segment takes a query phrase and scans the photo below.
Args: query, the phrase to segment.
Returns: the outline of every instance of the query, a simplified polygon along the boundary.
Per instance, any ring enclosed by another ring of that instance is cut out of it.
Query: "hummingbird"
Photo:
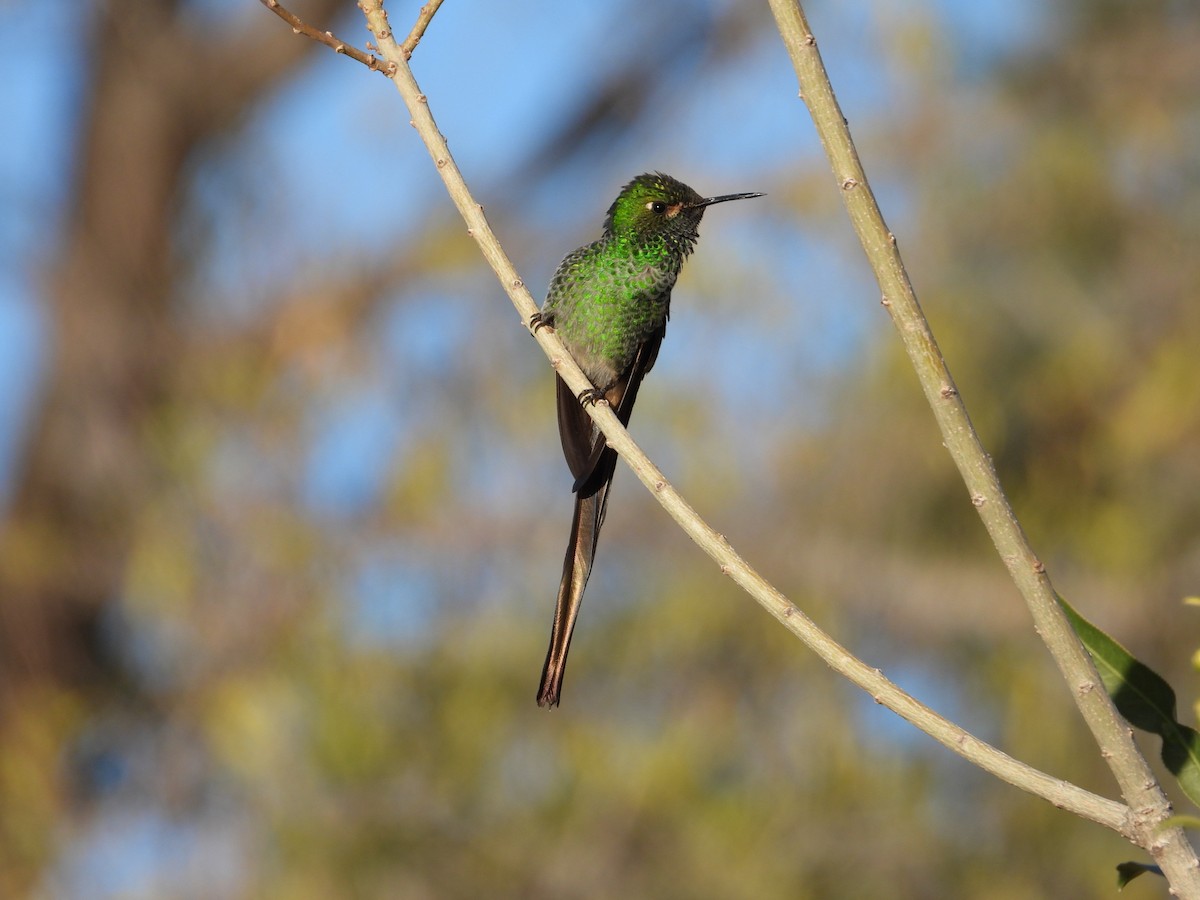
[[[557,418],[562,449],[574,480],[574,511],[547,652],[537,696],[539,707],[558,706],[571,637],[592,565],[618,457],[583,407],[605,400],[626,427],[643,378],[653,367],[666,331],[672,287],[698,238],[698,226],[707,207],[722,202],[764,196],[760,193],[739,193],[706,198],[678,180],[663,173],[645,173],[627,183],[607,211],[601,238],[569,253],[558,266],[542,308],[530,319],[530,328],[552,327],[594,387],[576,396],[559,376],[556,380]]]

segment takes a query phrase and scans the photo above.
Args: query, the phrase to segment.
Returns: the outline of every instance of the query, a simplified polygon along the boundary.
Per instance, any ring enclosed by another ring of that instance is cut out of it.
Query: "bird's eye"
[[[662,201],[651,201],[647,203],[647,209],[648,209],[657,214],[661,214],[665,213],[668,207],[666,203]]]

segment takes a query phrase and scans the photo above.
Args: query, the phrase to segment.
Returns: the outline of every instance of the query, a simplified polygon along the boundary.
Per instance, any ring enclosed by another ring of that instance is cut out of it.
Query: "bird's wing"
[[[595,444],[593,423],[573,392],[559,376],[556,380],[556,396],[559,432],[564,455],[573,476],[578,478],[590,470],[592,451]]]
[[[572,489],[585,496],[592,494],[612,477],[616,461],[616,453],[608,448],[604,436],[594,424],[582,405],[560,378],[557,383],[558,416],[561,441],[568,464],[576,480]],[[605,393],[605,398],[623,425],[628,426],[631,414],[642,380],[654,365],[667,327],[664,321],[639,347],[632,362]]]

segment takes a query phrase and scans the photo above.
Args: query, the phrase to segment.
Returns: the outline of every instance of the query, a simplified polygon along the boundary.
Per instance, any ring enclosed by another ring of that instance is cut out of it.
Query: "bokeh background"
[[[983,776],[834,677],[715,570],[626,472],[620,472],[558,711],[533,704],[572,502],[555,430],[552,374],[458,220],[395,92],[384,78],[297,36],[255,1],[52,3],[0,4],[0,716],[0,895],[55,898],[828,897],[1080,898],[1112,895],[1115,863],[1139,856],[1117,837]],[[678,288],[664,350],[641,395],[631,430],[700,512],[825,628],[924,700],[1024,760],[1112,797],[1115,791],[953,472],[851,233],[767,9],[737,0],[585,3],[447,1],[414,57],[414,69],[462,169],[527,283],[544,286],[564,252],[594,237],[615,191],[635,173],[661,168],[706,193],[767,190],[767,199],[713,209]],[[1180,603],[1200,587],[1200,12],[1191,1],[814,2],[808,12],[869,173],[966,401],[1034,543],[1063,594],[1194,698],[1200,613]],[[368,36],[352,3],[296,0],[296,12],[360,45]],[[405,33],[418,4],[391,2],[392,25]],[[1163,885],[1145,877],[1125,890],[1131,898],[1163,896]]]

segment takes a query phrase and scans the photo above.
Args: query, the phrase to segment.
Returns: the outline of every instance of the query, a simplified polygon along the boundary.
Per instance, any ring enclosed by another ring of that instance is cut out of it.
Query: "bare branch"
[[[354,59],[373,71],[389,74],[387,64],[377,57],[339,39],[330,31],[321,31],[306,23],[275,0],[259,0],[265,6],[290,25],[296,34],[303,35],[330,47],[336,52]]]
[[[434,15],[444,0],[429,0],[429,2],[422,6],[417,19],[405,41],[400,45],[406,60],[410,59],[417,45],[423,36]]]
[[[779,31],[793,62],[802,94],[830,162],[849,216],[880,285],[884,305],[892,317],[950,452],[974,504],[1010,575],[1025,600],[1038,632],[1071,690],[1071,694],[1130,807],[1138,812],[1128,835],[1160,863],[1178,896],[1200,897],[1200,872],[1195,852],[1179,828],[1157,830],[1170,813],[1170,805],[1133,740],[1129,725],[1119,716],[1091,660],[1064,613],[1045,568],[1028,541],[980,441],[919,303],[902,261],[895,236],[888,230],[870,187],[813,36],[798,0],[769,0]]]

